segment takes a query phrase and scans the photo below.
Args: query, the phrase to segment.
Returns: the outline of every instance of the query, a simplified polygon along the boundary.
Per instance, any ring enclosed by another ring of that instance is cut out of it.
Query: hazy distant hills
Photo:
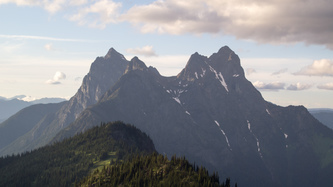
[[[333,109],[322,109],[318,108],[320,109],[309,109],[309,112],[317,119],[322,123],[332,129],[333,129]]]
[[[27,97],[24,95],[19,95],[21,96],[17,96],[8,99],[4,97],[0,97],[0,123],[4,121],[17,112],[26,107],[34,104],[38,104],[57,103],[64,101],[65,101],[65,99],[59,98],[44,98],[28,102],[26,101],[21,100],[21,98]]]
[[[170,156],[175,154],[179,156],[186,156],[190,161],[203,165],[211,171],[217,171],[222,176],[229,176],[241,186],[328,186],[333,180],[329,174],[333,172],[333,131],[321,123],[310,114],[307,109],[301,106],[280,107],[264,100],[260,93],[246,78],[239,58],[229,47],[225,46],[215,53],[208,57],[195,53],[190,58],[186,66],[177,76],[169,77],[162,77],[155,68],[146,66],[144,62],[135,57],[128,62],[122,55],[111,48],[106,56],[97,58],[92,65],[81,86],[75,96],[45,116],[36,117],[36,121],[30,123],[31,130],[0,148],[0,154],[9,154],[13,152],[20,152],[39,147],[51,141],[59,141],[85,131],[103,122],[120,120],[132,124],[149,135],[153,141],[158,152]],[[16,126],[26,126],[24,115],[20,114],[13,119],[17,120]],[[5,122],[1,124],[0,128],[14,126],[13,122]]]

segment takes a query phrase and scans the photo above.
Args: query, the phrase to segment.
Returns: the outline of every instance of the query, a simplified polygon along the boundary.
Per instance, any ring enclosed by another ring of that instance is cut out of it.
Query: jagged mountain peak
[[[192,81],[198,78],[198,72],[200,72],[204,71],[203,68],[207,66],[206,62],[207,58],[206,56],[201,55],[197,52],[193,53],[195,54],[192,54],[187,63],[185,67],[177,76],[179,78],[184,79],[182,80]]]
[[[125,57],[114,49],[112,46],[104,57],[106,59],[113,58],[117,57],[115,58],[120,58],[125,59]]]
[[[233,50],[231,50],[228,46],[225,46],[221,47],[217,53],[214,53],[208,58],[212,61],[216,61],[216,59],[219,59],[220,62],[225,62],[223,63],[230,62],[235,62],[239,61],[239,59],[238,57]],[[238,64],[239,66],[241,65],[239,64]]]
[[[146,70],[147,68],[147,67],[144,62],[140,60],[137,56],[136,56],[132,58],[127,67],[125,73],[130,72],[128,71],[139,70]]]

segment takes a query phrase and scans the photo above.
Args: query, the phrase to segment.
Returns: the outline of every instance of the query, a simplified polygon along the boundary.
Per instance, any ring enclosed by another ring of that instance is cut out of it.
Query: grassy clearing
[[[115,163],[117,159],[116,152],[109,152],[107,158],[103,160],[96,160],[92,163],[94,164],[93,168],[88,172],[93,173],[96,169],[97,171],[97,169],[101,171],[102,170],[104,166],[106,166],[110,165],[111,162]]]

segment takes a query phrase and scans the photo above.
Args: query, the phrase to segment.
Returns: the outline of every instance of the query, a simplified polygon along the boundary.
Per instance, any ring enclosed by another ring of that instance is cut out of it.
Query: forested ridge
[[[210,176],[205,168],[191,165],[185,158],[177,158],[174,156],[169,160],[164,156],[157,153],[150,138],[135,127],[118,121],[119,122],[104,123],[85,132],[59,142],[38,149],[30,152],[0,158],[0,186],[109,186],[116,186],[120,185],[131,186],[230,186],[230,180],[228,179],[220,185],[218,174],[214,173]]]
[[[76,184],[76,186],[153,186],[215,186],[230,187],[230,179],[228,178],[221,185],[218,174],[214,172],[212,175],[209,175],[207,170],[203,167],[199,167],[191,164],[184,157],[180,158],[173,156],[170,161],[166,156],[164,156],[155,152],[153,154],[142,156],[137,155],[126,162],[120,163],[105,167],[101,170],[97,170],[89,176],[84,178],[81,182]]]
[[[88,174],[99,166],[122,160],[127,160],[131,155],[151,153],[155,151],[154,145],[150,138],[135,127],[131,125],[126,125],[121,122],[106,123],[91,129],[84,133],[54,144],[29,152],[22,154],[9,156],[0,158],[0,186],[70,186]]]

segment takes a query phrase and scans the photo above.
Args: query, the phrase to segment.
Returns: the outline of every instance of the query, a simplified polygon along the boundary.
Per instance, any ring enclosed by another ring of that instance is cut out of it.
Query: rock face
[[[149,135],[154,142],[156,148],[161,154],[185,156],[192,161],[203,165],[213,171],[218,171],[220,176],[229,177],[242,186],[324,186],[330,184],[333,180],[328,174],[333,172],[333,131],[324,126],[309,114],[305,108],[300,106],[281,107],[265,101],[261,95],[245,77],[239,58],[231,49],[225,46],[208,58],[197,53],[191,56],[186,66],[176,77],[163,77],[152,67],[147,68],[144,63],[135,57],[130,61],[125,73],[97,102],[80,113],[74,122],[60,132],[53,141],[57,141],[88,129],[103,122],[120,120],[134,125]]]
[[[35,109],[34,113],[47,113],[47,117],[43,115],[38,119],[38,117],[33,120],[29,120],[30,116],[24,115],[16,115],[15,120],[4,122],[2,126],[6,126],[9,127],[14,125],[18,128],[24,127],[24,131],[21,132],[19,136],[13,136],[12,139],[0,147],[0,155],[3,155],[28,151],[37,148],[46,144],[62,129],[67,126],[76,119],[81,112],[87,107],[96,103],[100,98],[109,88],[115,84],[124,73],[129,62],[122,55],[112,48],[111,48],[104,57],[97,57],[95,61],[92,64],[89,73],[84,77],[82,85],[77,92],[69,101],[64,103],[61,108],[55,111],[51,110],[42,111],[47,107],[39,107],[40,111]],[[4,130],[3,133],[10,134],[14,134],[15,129],[9,128],[1,128],[4,129],[13,129],[11,130]]]

